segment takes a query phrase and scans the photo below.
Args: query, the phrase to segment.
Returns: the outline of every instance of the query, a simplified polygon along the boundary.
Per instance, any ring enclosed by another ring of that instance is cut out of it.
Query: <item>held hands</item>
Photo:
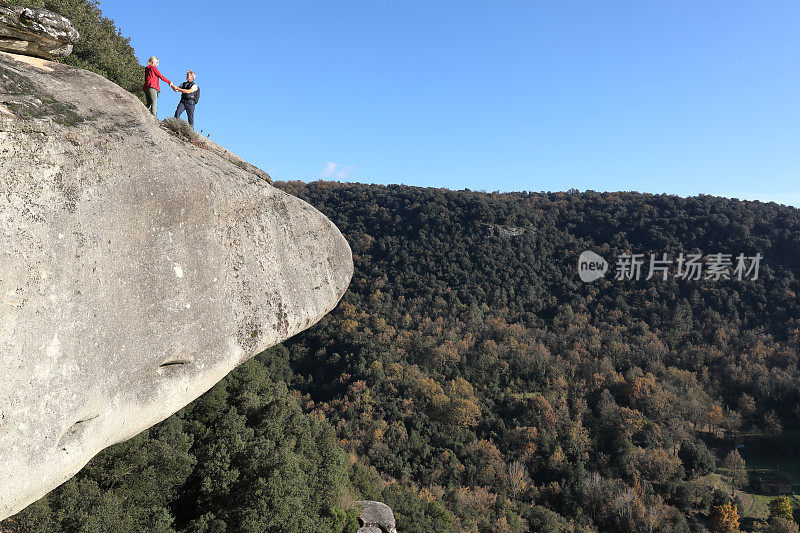
[[[170,86],[173,90],[174,92],[178,92],[177,86],[173,85],[175,84],[170,84]]]

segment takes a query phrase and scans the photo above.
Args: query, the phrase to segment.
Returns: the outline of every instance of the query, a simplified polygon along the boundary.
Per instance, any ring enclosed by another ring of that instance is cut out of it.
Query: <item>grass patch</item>
[[[743,446],[739,451],[745,461],[752,480],[762,477],[775,477],[789,480],[795,493],[800,489],[800,441],[800,431],[793,429],[784,431],[780,436],[774,436],[763,434],[752,434],[744,436],[742,440]]]
[[[795,509],[800,508],[800,449],[800,430],[791,428],[776,436],[759,432],[741,433],[738,440],[744,445],[738,450],[745,461],[749,477],[749,484],[735,493],[741,503],[739,511],[741,517],[765,521],[769,515],[769,502],[780,496],[760,493],[754,484],[759,477],[786,478],[792,483],[793,494],[789,495]],[[714,488],[719,488],[730,494],[730,487],[723,469],[718,470],[702,478],[703,482]]]
[[[747,486],[742,490],[736,490],[736,497],[741,503],[738,510],[741,518],[752,518],[758,520],[766,520],[769,514],[768,506],[770,501],[778,496],[761,494],[753,491],[752,487]],[[721,472],[715,472],[701,478],[702,482],[713,488],[722,490],[730,495],[731,491],[731,487],[727,480]]]

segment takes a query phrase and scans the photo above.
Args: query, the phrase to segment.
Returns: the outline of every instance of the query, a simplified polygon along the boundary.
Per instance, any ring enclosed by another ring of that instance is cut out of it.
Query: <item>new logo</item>
[[[596,280],[604,276],[608,269],[608,264],[604,259],[604,258],[591,251],[588,250],[581,253],[578,259],[578,272],[581,280],[588,283]]]

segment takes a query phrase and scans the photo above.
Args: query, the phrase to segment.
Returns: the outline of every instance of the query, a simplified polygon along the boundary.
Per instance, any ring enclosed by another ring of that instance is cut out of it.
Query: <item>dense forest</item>
[[[400,532],[645,531],[797,531],[797,499],[764,494],[755,485],[761,474],[800,484],[800,302],[800,211],[784,206],[703,196],[691,198],[631,193],[492,193],[321,182],[283,182],[277,186],[311,203],[336,223],[352,246],[355,268],[352,284],[337,308],[314,327],[242,365],[205,395],[157,426],[98,455],[75,477],[0,526],[2,531],[304,532],[356,531],[357,499],[379,499],[394,508]],[[84,38],[67,62],[98,72],[135,93],[142,73],[129,44],[93,0],[24,0],[15,2],[46,7],[70,17]],[[681,254],[763,255],[758,279],[614,279],[614,258],[622,253],[677,257]],[[579,280],[576,261],[583,250],[593,250],[610,262],[611,273],[589,284]]]
[[[279,186],[313,204],[337,224],[352,245],[356,267],[353,282],[338,308],[317,327],[287,342],[292,383],[306,411],[333,424],[343,448],[391,484],[381,494],[411,531],[484,531],[559,530],[648,531],[729,530],[720,513],[753,507],[741,458],[768,449],[785,463],[797,460],[792,438],[800,416],[799,327],[800,211],[789,207],[704,196],[689,198],[622,193],[492,194],[392,186],[290,182]],[[587,285],[577,277],[577,257],[588,248],[609,259],[623,252],[676,256],[682,253],[763,255],[758,279],[616,280],[611,275]],[[756,528],[764,524],[742,512],[741,527]]]

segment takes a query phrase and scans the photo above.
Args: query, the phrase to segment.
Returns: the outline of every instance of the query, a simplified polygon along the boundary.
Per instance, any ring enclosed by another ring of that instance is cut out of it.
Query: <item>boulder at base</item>
[[[370,500],[364,500],[356,502],[361,506],[361,511],[358,517],[361,526],[357,533],[372,533],[376,531],[391,533],[397,533],[394,515],[390,507],[384,503]]]

